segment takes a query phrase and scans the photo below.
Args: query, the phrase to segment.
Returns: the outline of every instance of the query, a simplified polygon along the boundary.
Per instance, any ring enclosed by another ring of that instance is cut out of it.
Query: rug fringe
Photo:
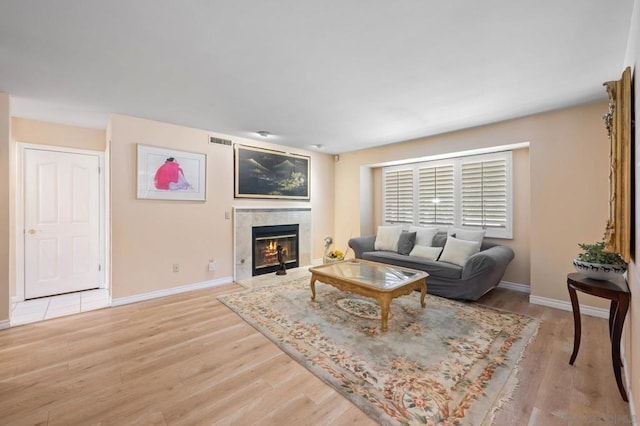
[[[519,365],[523,359],[524,359],[527,347],[535,340],[539,332],[540,327],[542,323],[541,319],[531,318],[535,319],[531,322],[536,324],[535,330],[524,346],[509,377],[505,383],[499,398],[490,411],[488,425],[494,425],[495,423],[496,416],[499,410],[503,408],[504,404],[513,400],[516,391],[520,385],[520,380],[517,378],[520,371]]]

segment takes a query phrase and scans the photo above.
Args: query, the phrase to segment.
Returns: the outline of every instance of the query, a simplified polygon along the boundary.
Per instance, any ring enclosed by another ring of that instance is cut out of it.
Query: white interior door
[[[100,287],[100,188],[99,171],[100,159],[98,155],[84,154],[33,149],[24,149],[24,197],[25,299],[96,288]]]

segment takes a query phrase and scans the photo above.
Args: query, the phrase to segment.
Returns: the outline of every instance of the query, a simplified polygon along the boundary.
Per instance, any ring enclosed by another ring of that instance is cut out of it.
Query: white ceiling
[[[258,138],[256,130],[270,130],[274,143],[305,148],[321,143],[323,152],[339,153],[411,139],[607,98],[601,83],[621,77],[634,0],[459,0],[451,1],[419,0],[227,0],[0,0],[0,91],[11,93],[13,115],[23,117],[105,129],[109,112],[126,114],[244,137]]]

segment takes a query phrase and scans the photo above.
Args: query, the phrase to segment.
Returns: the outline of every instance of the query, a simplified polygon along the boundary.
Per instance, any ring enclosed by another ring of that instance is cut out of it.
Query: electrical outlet
[[[179,264],[173,264],[172,270],[174,271],[172,272],[179,272]]]
[[[229,211],[225,211],[225,219],[228,219],[226,220],[230,219],[230,213]]]
[[[212,272],[216,270],[216,264],[214,260],[212,258],[209,262],[208,266],[208,270]]]

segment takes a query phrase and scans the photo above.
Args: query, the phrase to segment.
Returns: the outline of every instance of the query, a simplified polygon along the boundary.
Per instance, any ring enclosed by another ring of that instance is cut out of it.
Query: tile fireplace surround
[[[311,207],[274,208],[262,207],[255,208],[243,207],[233,207],[234,249],[234,281],[250,278],[252,274],[252,226],[299,224],[299,243],[298,252],[300,266],[311,265]]]

